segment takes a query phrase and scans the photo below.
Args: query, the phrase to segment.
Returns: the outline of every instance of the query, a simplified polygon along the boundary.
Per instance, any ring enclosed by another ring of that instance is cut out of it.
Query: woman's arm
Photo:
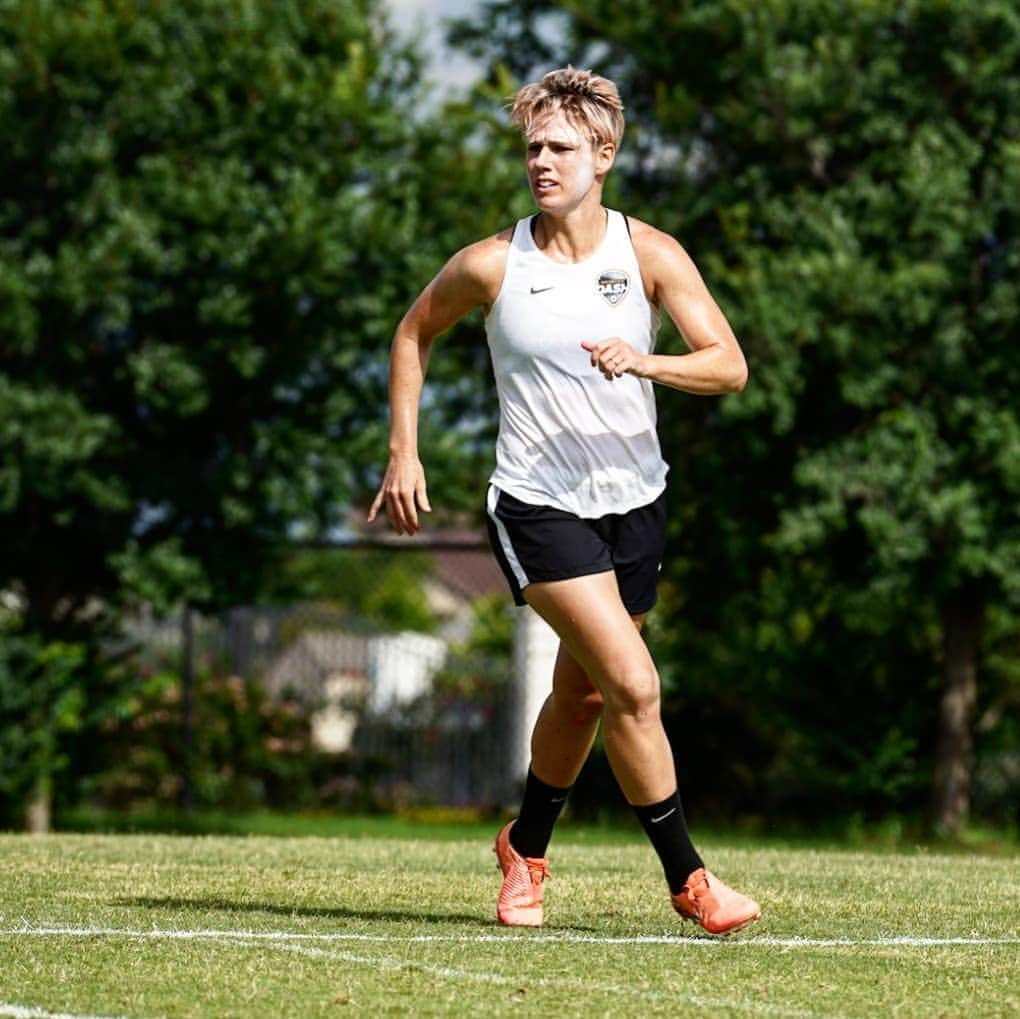
[[[417,511],[431,512],[424,471],[418,455],[418,417],[420,400],[432,344],[435,339],[471,310],[492,305],[501,284],[509,233],[505,232],[463,249],[453,256],[419,296],[398,325],[392,342],[389,389],[391,420],[388,464],[382,484],[370,508],[367,519],[372,523],[383,505],[397,534],[414,534],[421,530]]]
[[[609,378],[629,373],[687,392],[702,395],[714,395],[740,391],[745,387],[748,374],[745,358],[731,327],[711,295],[694,263],[674,238],[646,224],[631,220],[632,236],[647,295],[654,304],[664,308],[690,348],[690,353],[678,355],[639,354],[617,337],[583,346],[590,352],[593,366],[598,367]]]

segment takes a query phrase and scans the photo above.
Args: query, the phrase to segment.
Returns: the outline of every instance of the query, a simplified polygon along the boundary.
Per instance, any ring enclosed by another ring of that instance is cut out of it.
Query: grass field
[[[1020,1015],[1020,859],[1013,853],[1000,857],[703,844],[710,867],[763,903],[764,917],[755,927],[726,941],[707,939],[673,916],[652,851],[640,841],[565,829],[553,844],[546,927],[539,931],[504,930],[493,919],[498,880],[487,834],[474,829],[439,837],[388,837],[384,830],[358,837],[188,837],[153,835],[0,835],[0,1017],[204,1017],[398,1015],[529,1016],[894,1016],[959,1017]]]

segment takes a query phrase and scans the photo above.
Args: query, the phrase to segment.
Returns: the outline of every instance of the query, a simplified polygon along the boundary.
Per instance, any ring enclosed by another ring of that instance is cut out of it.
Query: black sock
[[[559,788],[548,785],[537,778],[529,767],[520,813],[509,833],[510,845],[523,857],[544,858],[556,822],[562,810],[571,787]]]
[[[678,791],[660,803],[643,806],[632,806],[661,861],[671,893],[676,894],[681,891],[688,876],[694,871],[704,866],[691,841]]]

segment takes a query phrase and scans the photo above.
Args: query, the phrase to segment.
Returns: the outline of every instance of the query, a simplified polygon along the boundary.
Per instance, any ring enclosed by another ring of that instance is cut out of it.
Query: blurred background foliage
[[[692,791],[711,789],[720,807],[799,813],[824,801],[872,816],[929,802],[938,827],[956,831],[967,813],[977,723],[979,766],[1016,774],[1016,677],[999,651],[1015,645],[1020,556],[1020,447],[1017,443],[1018,179],[1020,148],[1020,9],[1011,2],[640,2],[596,3],[489,3],[488,18],[460,26],[459,36],[478,58],[523,80],[564,62],[596,66],[619,82],[631,116],[616,181],[623,207],[676,235],[691,251],[729,315],[751,363],[751,384],[739,398],[693,402],[660,394],[660,429],[672,471],[671,558],[664,571],[667,607],[655,619],[655,639],[676,715],[682,758]],[[1016,786],[998,807],[1000,819],[1016,822]]]
[[[1020,9],[1010,0],[809,0],[496,1],[450,35],[480,66],[469,93],[440,103],[430,89],[422,46],[395,34],[381,6],[366,1],[129,3],[0,1],[0,579],[0,795],[7,824],[57,791],[70,804],[111,778],[71,749],[159,708],[174,686],[110,658],[120,623],[144,605],[163,613],[185,600],[211,613],[239,604],[305,599],[343,601],[394,627],[433,628],[414,590],[420,565],[409,557],[359,589],[341,551],[294,551],[293,542],[340,536],[374,491],[386,450],[386,363],[390,333],[409,301],[454,250],[529,213],[519,141],[505,125],[505,97],[548,68],[573,62],[616,78],[627,105],[628,129],[606,201],[679,237],[701,268],[747,351],[752,382],[740,397],[700,399],[660,393],[660,434],[671,469],[669,558],[648,632],[665,682],[668,722],[695,817],[929,817],[941,833],[961,833],[969,814],[1015,827],[1020,796],[1020,422],[1016,413],[1020,164]],[[433,501],[451,518],[478,517],[496,419],[482,320],[471,315],[436,346],[422,413],[422,451]],[[221,799],[268,802],[284,765],[238,749]],[[211,672],[199,682],[218,711],[262,715],[258,699],[229,707],[229,677]],[[607,775],[596,760],[577,803],[598,802]],[[463,669],[442,679],[457,690],[486,644],[479,630]],[[682,339],[665,326],[659,349],[682,351]],[[156,750],[139,773],[158,787]]]

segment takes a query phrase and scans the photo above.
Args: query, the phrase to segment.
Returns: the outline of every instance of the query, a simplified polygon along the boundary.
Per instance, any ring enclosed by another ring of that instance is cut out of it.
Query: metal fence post
[[[189,811],[193,805],[192,765],[194,725],[193,706],[194,671],[194,635],[193,610],[189,604],[185,604],[182,614],[182,662],[181,685],[181,766],[179,804],[182,810]]]

